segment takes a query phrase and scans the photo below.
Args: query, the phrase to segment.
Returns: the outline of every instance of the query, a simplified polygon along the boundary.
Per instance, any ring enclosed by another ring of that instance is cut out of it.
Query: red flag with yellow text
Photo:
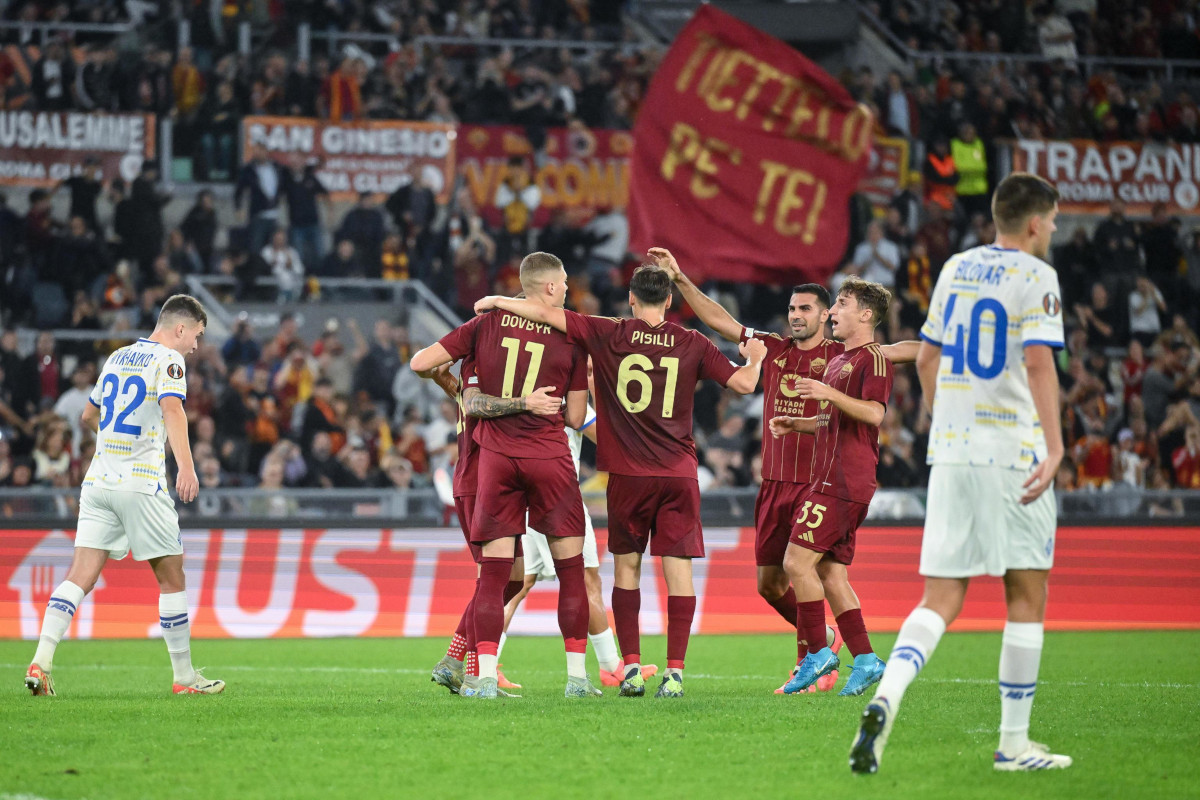
[[[632,249],[643,252],[650,246],[667,246],[679,259],[682,267],[694,278],[773,283],[824,280],[837,265],[847,243],[850,199],[865,171],[872,142],[873,119],[870,113],[827,73],[790,46],[710,6],[703,5],[677,37],[650,86],[638,116],[634,132],[629,215]]]

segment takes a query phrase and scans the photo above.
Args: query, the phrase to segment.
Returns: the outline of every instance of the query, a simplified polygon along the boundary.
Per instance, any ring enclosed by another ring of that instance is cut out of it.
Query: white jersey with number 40
[[[1060,286],[1055,271],[1041,259],[1023,252],[989,245],[977,247],[951,257],[943,268],[931,298],[927,320],[921,330],[921,338],[942,348],[927,456],[929,464],[960,464],[1025,469],[1046,457],[1046,443],[1030,390],[1024,355],[1025,345],[1041,344],[1057,349],[1064,347]]]
[[[166,434],[163,414],[159,404],[162,398],[172,396],[186,400],[186,383],[184,359],[177,351],[147,339],[139,339],[136,343],[119,349],[109,357],[89,399],[101,411],[95,453],[82,486],[151,494],[168,490],[165,468],[165,450]]]

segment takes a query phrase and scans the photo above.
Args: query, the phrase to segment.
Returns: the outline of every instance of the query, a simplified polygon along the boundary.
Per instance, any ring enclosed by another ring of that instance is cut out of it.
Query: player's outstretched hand
[[[477,315],[490,311],[496,308],[496,301],[500,298],[497,296],[485,296],[476,302],[474,306],[474,310]]]
[[[189,503],[197,497],[199,486],[198,478],[194,468],[186,469],[180,468],[177,478],[176,487],[177,494],[180,500],[185,503]]]
[[[683,279],[683,274],[675,258],[667,249],[658,247],[653,247],[648,250],[647,254],[654,262],[658,266],[666,271],[673,282],[678,282]]]
[[[826,400],[830,398],[831,387],[820,381],[809,378],[805,378],[797,381],[797,395],[803,399],[809,399]]]
[[[1038,464],[1023,485],[1025,491],[1020,501],[1023,506],[1033,502],[1047,490],[1054,483],[1062,456],[1058,458],[1049,457]]]
[[[769,423],[770,432],[775,437],[779,437],[794,432],[793,418],[786,416],[779,416],[771,419]]]
[[[766,358],[767,350],[765,343],[756,338],[751,338],[744,341],[739,344],[739,353],[751,363],[760,363]]]
[[[557,387],[549,386],[540,388],[524,398],[527,412],[539,415],[552,415],[560,412],[562,407],[562,398],[550,395]]]

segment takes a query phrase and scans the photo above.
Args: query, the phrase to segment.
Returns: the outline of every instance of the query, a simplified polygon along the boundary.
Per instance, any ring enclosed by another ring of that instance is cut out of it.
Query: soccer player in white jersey
[[[51,674],[55,651],[80,603],[96,583],[108,558],[121,559],[131,552],[135,560],[148,561],[160,586],[159,618],[174,674],[172,690],[177,694],[217,694],[224,690],[225,682],[204,677],[191,665],[190,631],[178,516],[168,490],[165,466],[165,442],[169,440],[179,470],[175,486],[180,501],[191,502],[198,494],[199,484],[190,449],[184,405],[187,384],[183,356],[193,352],[206,328],[207,316],[202,304],[188,295],[174,295],[164,303],[152,336],[115,351],[108,359],[82,416],[82,423],[97,433],[96,451],[82,485],[73,558],[66,579],[55,588],[48,603],[35,656],[25,678],[25,686],[35,695],[55,695]]]
[[[997,232],[996,242],[954,256],[945,264],[933,293],[917,359],[919,378],[932,421],[927,459],[932,466],[920,567],[926,583],[923,599],[903,623],[875,696],[865,710],[849,757],[852,772],[875,773],[905,692],[931,655],[947,627],[960,612],[971,577],[985,575],[1004,577],[1007,609],[999,666],[1001,713],[999,745],[993,756],[996,771],[1028,771],[1069,767],[1073,760],[1029,739],[1028,731],[1041,656],[1048,576],[1053,560],[1056,508],[1051,487],[1064,454],[1053,351],[1064,346],[1059,279],[1045,260],[1055,227],[1058,193],[1050,183],[1027,173],[1013,173],[996,188],[992,206]]]
[[[620,656],[603,600],[603,588],[599,572],[599,559],[594,530],[590,516],[585,508],[585,534],[583,551],[586,585],[589,603],[589,639],[597,658],[601,683],[606,686],[619,686],[624,676],[624,663]],[[525,580],[521,591],[508,602],[505,609],[505,632],[499,644],[498,657],[507,639],[507,630],[519,606],[538,580],[556,580],[548,542],[544,535],[529,527],[523,537]],[[583,437],[596,442],[594,425],[596,420],[595,410],[589,404],[583,426],[578,430],[567,427],[566,432],[577,475],[580,468],[580,459]],[[653,677],[658,671],[657,665],[641,665],[643,678]],[[514,684],[504,679],[501,672],[501,688],[521,688],[520,684]],[[589,364],[589,382],[593,379]]]

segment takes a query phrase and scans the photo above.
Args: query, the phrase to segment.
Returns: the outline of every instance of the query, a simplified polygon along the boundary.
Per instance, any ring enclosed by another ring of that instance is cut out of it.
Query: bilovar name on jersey
[[[955,272],[955,279],[976,283],[983,283],[991,285],[999,285],[1005,274],[1005,267],[1001,265],[987,265],[976,263],[964,263],[958,265]]]

